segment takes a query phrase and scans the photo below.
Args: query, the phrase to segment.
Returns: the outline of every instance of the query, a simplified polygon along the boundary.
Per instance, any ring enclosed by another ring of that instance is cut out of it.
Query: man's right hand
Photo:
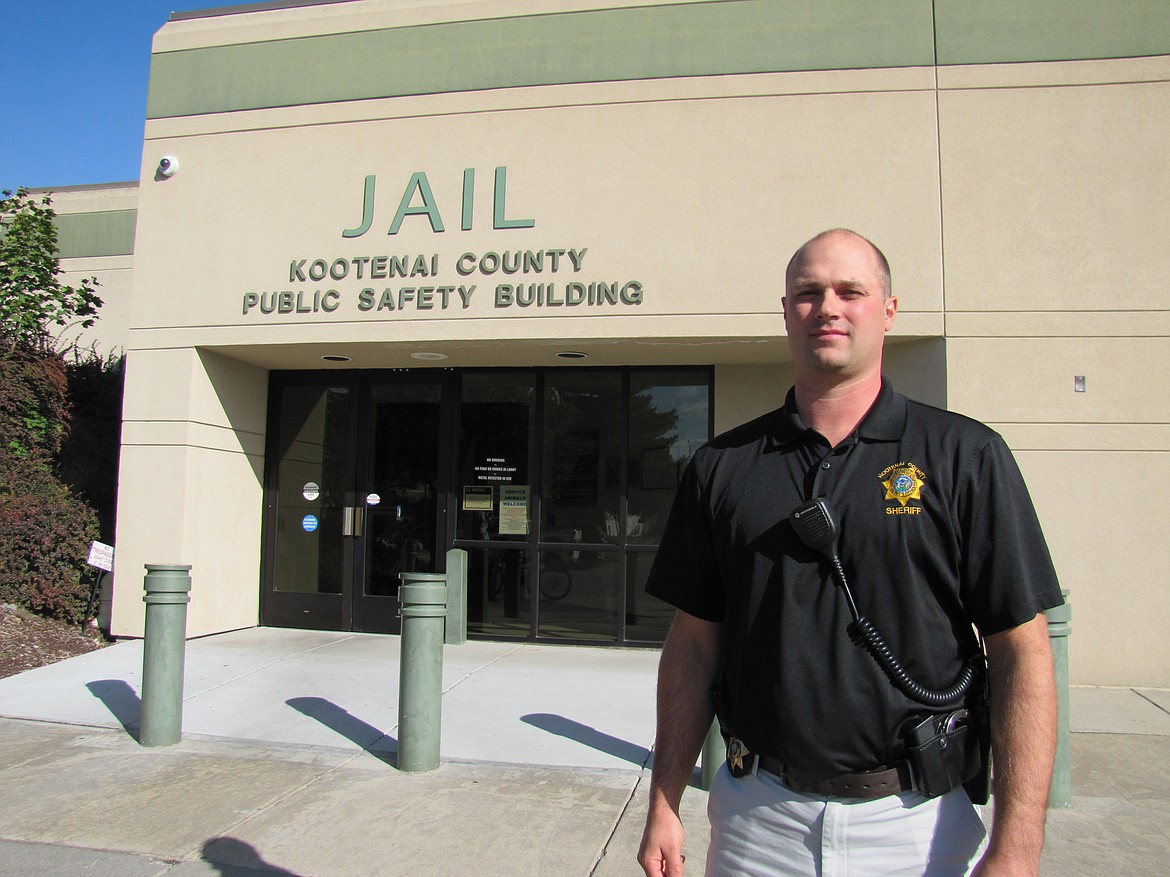
[[[682,853],[685,832],[679,816],[668,808],[659,808],[658,813],[652,808],[647,820],[638,855],[638,861],[647,877],[683,877],[685,857]]]
[[[722,625],[697,618],[678,610],[664,644],[659,666],[657,693],[657,724],[647,820],[637,859],[648,877],[681,877],[683,873],[683,854],[684,830],[679,814],[680,803],[713,720],[713,708],[709,691],[719,669],[722,644]]]

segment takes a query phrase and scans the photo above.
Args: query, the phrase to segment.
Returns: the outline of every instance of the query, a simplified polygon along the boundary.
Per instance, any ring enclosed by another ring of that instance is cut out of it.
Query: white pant
[[[962,787],[932,800],[914,791],[872,800],[801,795],[789,789],[776,777],[763,771],[735,779],[723,764],[713,780],[707,807],[712,830],[706,869],[707,877],[942,877],[966,876],[978,861],[987,842],[984,826]]]

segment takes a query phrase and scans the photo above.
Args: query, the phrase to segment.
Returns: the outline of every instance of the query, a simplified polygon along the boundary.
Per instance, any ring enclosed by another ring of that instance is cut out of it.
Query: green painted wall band
[[[137,210],[136,209],[69,214],[56,214],[55,221],[58,233],[58,241],[61,258],[75,258],[105,256],[130,255],[134,252]]]
[[[1140,57],[1170,54],[1170,11],[1165,0],[979,0],[935,0],[937,20],[937,52],[940,65],[1015,63]]]
[[[152,59],[147,117],[156,118],[387,97],[541,85],[729,74],[932,65],[933,29],[930,0],[878,3],[867,0],[725,0],[713,2],[562,13],[425,25],[157,53]]]
[[[422,25],[163,52],[153,55],[147,116],[157,118],[390,97],[542,85],[732,74],[1137,57],[1170,53],[1170,19],[1163,0],[979,0],[904,0],[896,3],[867,0],[721,0],[709,2],[558,13]]]

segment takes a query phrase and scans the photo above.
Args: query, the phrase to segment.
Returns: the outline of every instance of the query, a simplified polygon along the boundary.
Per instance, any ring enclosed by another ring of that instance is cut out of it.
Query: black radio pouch
[[[942,795],[974,776],[979,770],[979,750],[977,736],[968,710],[964,708],[945,713],[914,717],[902,733],[906,749],[906,760],[909,766],[915,789],[930,799]]]
[[[990,796],[991,778],[990,749],[990,716],[984,663],[981,654],[976,660],[974,680],[966,699],[966,707],[948,712],[916,716],[907,722],[901,734],[915,788],[928,797],[937,797],[962,784],[973,804],[986,804]]]

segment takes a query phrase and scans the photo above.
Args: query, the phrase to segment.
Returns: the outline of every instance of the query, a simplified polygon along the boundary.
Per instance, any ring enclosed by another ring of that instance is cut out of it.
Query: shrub
[[[56,231],[50,197],[44,194],[38,201],[24,189],[0,192],[0,601],[15,603],[46,616],[77,622],[84,612],[89,589],[83,583],[89,542],[98,536],[97,516],[58,479],[54,467],[70,425],[66,368],[62,355],[54,350],[52,329],[77,322],[83,327],[92,326],[102,302],[96,294],[96,279],[84,280],[77,288],[61,284]]]
[[[90,586],[84,581],[89,543],[98,537],[97,518],[93,511],[73,497],[68,488],[53,475],[47,453],[17,454],[6,448],[0,448],[0,602],[14,603],[39,614],[72,622],[80,622],[87,603]]]
[[[13,603],[45,616],[80,622],[90,590],[84,581],[89,542],[98,537],[97,517],[89,507],[75,498],[54,473],[54,455],[60,448],[69,424],[64,361],[58,354],[17,351],[0,357],[0,601]]]
[[[19,456],[42,454],[53,455],[59,450],[69,425],[66,368],[61,356],[19,350],[8,354],[0,354],[0,439],[7,450]]]

